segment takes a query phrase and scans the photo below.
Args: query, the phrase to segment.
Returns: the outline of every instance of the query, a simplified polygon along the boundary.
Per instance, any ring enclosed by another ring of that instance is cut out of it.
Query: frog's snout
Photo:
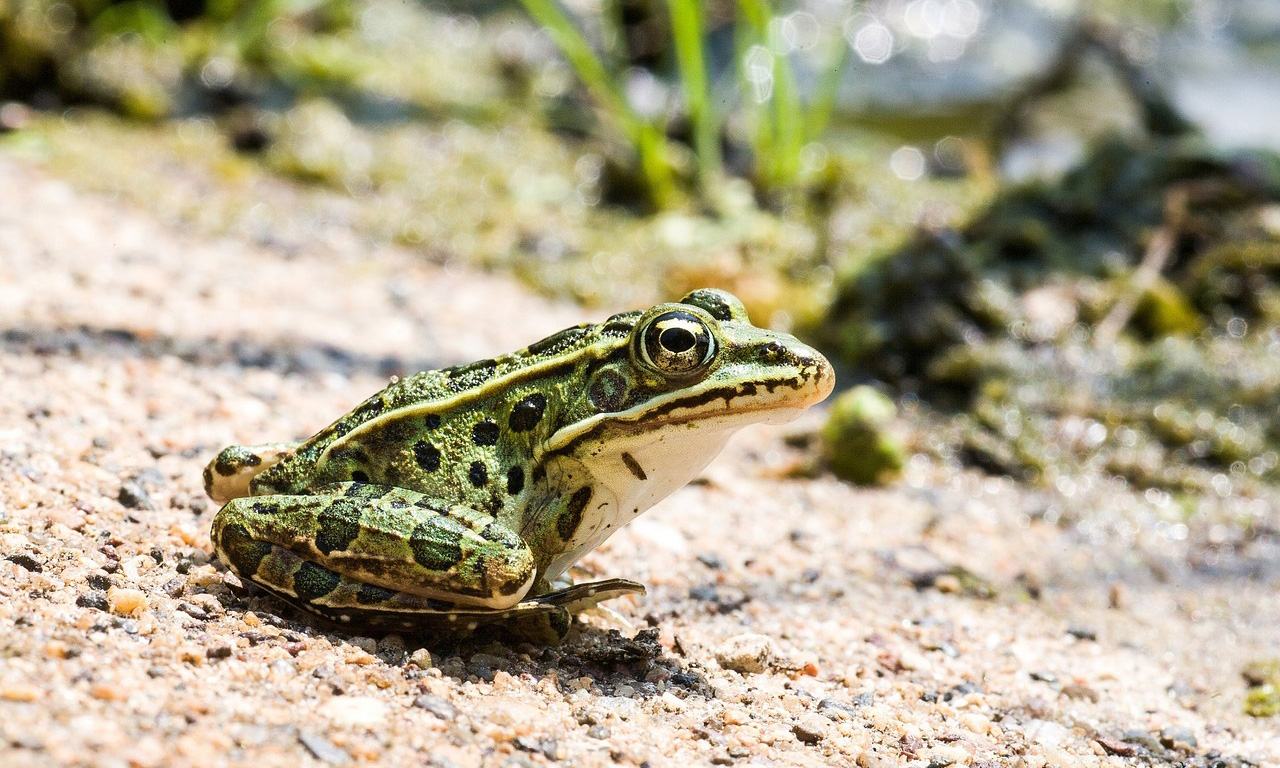
[[[835,375],[830,362],[817,350],[789,335],[779,334],[757,347],[757,363],[765,369],[775,372],[776,380],[784,382],[792,392],[786,396],[791,405],[806,408],[820,402],[830,394],[834,387]]]
[[[834,370],[827,358],[815,349],[799,341],[794,341],[792,353],[795,357],[795,364],[806,384],[803,389],[812,396],[803,404],[806,407],[819,403],[832,393],[834,388],[835,378]]]

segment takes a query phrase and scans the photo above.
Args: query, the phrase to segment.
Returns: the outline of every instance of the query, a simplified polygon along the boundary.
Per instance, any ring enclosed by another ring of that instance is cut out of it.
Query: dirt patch
[[[317,228],[315,238],[350,243],[319,258],[234,239],[196,241],[138,211],[82,195],[33,166],[0,156],[0,187],[11,191],[0,210],[0,763],[6,766],[339,765],[733,764],[1034,766],[1272,764],[1280,759],[1275,722],[1244,716],[1247,662],[1273,656],[1279,621],[1280,554],[1272,536],[1231,543],[1191,537],[1169,509],[1100,480],[1050,493],[916,459],[893,489],[861,491],[829,479],[780,480],[798,456],[775,427],[746,432],[696,482],[629,526],[583,562],[593,575],[634,577],[650,587],[648,597],[615,603],[616,616],[593,617],[562,646],[420,645],[398,636],[371,638],[331,632],[240,583],[211,558],[200,468],[224,444],[306,436],[384,384],[389,374],[491,356],[588,317],[575,308],[536,299],[505,279],[425,265],[396,250],[363,253],[358,239]]]

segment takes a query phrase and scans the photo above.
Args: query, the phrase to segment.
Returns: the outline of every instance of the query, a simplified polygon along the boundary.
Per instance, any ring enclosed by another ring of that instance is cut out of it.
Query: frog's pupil
[[[692,348],[696,343],[696,339],[693,333],[687,329],[675,327],[664,330],[659,337],[661,345],[670,352],[676,354],[682,353]]]

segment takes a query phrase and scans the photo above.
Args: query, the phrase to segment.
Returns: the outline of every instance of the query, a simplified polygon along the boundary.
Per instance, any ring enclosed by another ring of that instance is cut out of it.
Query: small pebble
[[[454,705],[442,697],[430,694],[424,694],[415,698],[413,705],[418,708],[424,709],[443,720],[451,720],[457,717],[458,711]]]
[[[112,612],[123,615],[133,615],[146,610],[148,606],[148,600],[146,594],[140,590],[134,589],[113,587],[107,591],[106,598],[109,607]]]
[[[77,596],[76,605],[80,607],[96,609],[105,612],[109,610],[108,602],[106,596],[100,592],[95,591],[89,594]]]
[[[351,757],[346,751],[339,747],[323,736],[311,731],[304,730],[299,732],[298,739],[309,752],[317,759],[330,765],[345,765],[351,762]]]
[[[7,556],[7,560],[27,570],[35,573],[39,573],[43,572],[43,566],[33,557],[24,553],[20,553]]]
[[[747,633],[728,638],[715,650],[715,657],[721,667],[745,674],[763,672],[774,655],[773,643],[769,637],[761,634]]]
[[[806,744],[815,744],[825,738],[829,724],[825,718],[815,713],[806,713],[796,720],[793,726],[792,731],[798,740]]]
[[[23,684],[11,684],[0,689],[0,699],[8,701],[21,702],[31,702],[36,701],[39,697],[39,691],[35,686]]]
[[[851,719],[856,716],[856,708],[853,704],[830,698],[824,698],[817,704],[817,711],[831,720],[846,720]]]
[[[386,723],[388,717],[387,706],[381,699],[367,696],[342,695],[331,698],[319,706],[317,710],[320,715],[331,720],[335,725],[349,727],[375,727]]]
[[[1196,737],[1190,729],[1179,726],[1170,726],[1161,730],[1159,738],[1161,744],[1166,748],[1184,752],[1192,752],[1197,748],[1198,744]]]
[[[141,484],[132,480],[127,480],[121,486],[117,498],[120,503],[127,508],[148,511],[155,511],[156,507],[149,494]]]
[[[1097,632],[1090,628],[1082,626],[1072,626],[1067,629],[1067,633],[1077,639],[1087,641],[1097,641],[1098,637]]]
[[[1073,683],[1062,686],[1062,694],[1069,698],[1094,702],[1099,701],[1100,697],[1097,691],[1088,686],[1080,684]]]

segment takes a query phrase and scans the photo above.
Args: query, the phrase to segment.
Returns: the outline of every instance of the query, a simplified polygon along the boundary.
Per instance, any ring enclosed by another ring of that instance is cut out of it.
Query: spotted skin
[[[206,490],[225,506],[214,516],[212,536],[218,556],[238,575],[304,610],[338,624],[455,635],[492,625],[552,643],[563,636],[574,613],[622,594],[643,592],[642,586],[621,579],[561,588],[567,568],[614,531],[700,471],[731,432],[749,423],[790,416],[827,396],[834,379],[823,357],[790,336],[751,326],[740,301],[723,291],[701,290],[681,301],[566,329],[515,353],[399,379],[303,443],[228,447],[205,470]]]

